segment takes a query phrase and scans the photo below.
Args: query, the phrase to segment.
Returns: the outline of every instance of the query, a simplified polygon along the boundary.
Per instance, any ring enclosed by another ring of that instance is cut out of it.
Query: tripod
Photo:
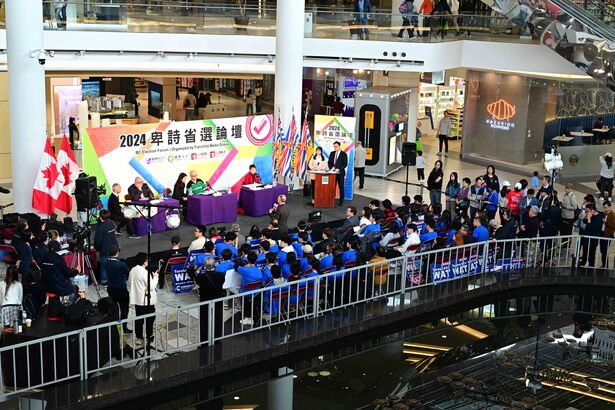
[[[69,268],[74,269],[81,266],[85,272],[87,267],[89,278],[93,283],[100,301],[101,297],[99,284],[94,273],[93,264],[90,253],[89,252],[91,248],[90,242],[91,232],[89,226],[89,222],[91,214],[91,210],[87,210],[87,216],[85,228],[83,231],[84,237],[79,239],[78,237],[74,257]]]

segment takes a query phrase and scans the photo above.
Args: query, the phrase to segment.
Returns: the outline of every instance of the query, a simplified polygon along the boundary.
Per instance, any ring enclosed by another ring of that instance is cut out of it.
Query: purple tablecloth
[[[246,188],[242,188],[240,192],[239,205],[244,211],[244,214],[250,216],[260,216],[267,215],[272,206],[277,200],[278,196],[283,194],[288,195],[288,186],[279,183],[277,186],[265,189],[253,190]]]
[[[188,197],[187,202],[187,221],[193,225],[207,225],[215,223],[230,222],[235,222],[237,218],[237,197],[235,193],[224,193],[220,196],[206,195],[193,195]]]
[[[152,232],[159,232],[164,231],[168,229],[166,223],[166,217],[168,212],[178,212],[176,211],[164,208],[157,208],[157,212],[152,219]],[[142,236],[147,235],[148,231],[147,226],[147,220],[143,217],[133,219],[133,222],[136,236]],[[179,206],[179,201],[175,199],[167,198],[162,201],[159,205],[174,206]],[[152,208],[152,212],[156,209],[156,208]],[[147,210],[143,211],[146,212]]]

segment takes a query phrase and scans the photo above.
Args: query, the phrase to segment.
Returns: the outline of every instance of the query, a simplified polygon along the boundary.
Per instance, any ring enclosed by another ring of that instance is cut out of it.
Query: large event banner
[[[346,171],[346,175],[344,193],[345,199],[351,200],[353,196],[354,162],[355,144],[355,133],[356,119],[352,117],[346,117],[315,115],[315,124],[314,149],[321,147],[327,160],[333,149],[334,142],[339,141],[341,145],[341,149],[348,154],[348,165]]]
[[[180,173],[195,170],[203,181],[207,181],[216,190],[232,189],[238,193],[243,176],[249,171],[249,164],[255,164],[264,183],[272,181],[272,157],[273,118],[270,114],[255,116],[180,122],[165,122],[150,124],[122,125],[100,128],[89,128],[85,130],[83,140],[84,172],[97,177],[98,184],[105,184],[108,189],[115,183],[121,183],[124,193],[137,176],[141,176],[159,195],[167,188],[172,190]]]

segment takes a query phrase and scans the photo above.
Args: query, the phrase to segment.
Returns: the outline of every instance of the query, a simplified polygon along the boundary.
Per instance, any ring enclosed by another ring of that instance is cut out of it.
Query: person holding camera
[[[94,247],[99,254],[100,270],[100,285],[107,286],[107,274],[105,269],[105,265],[108,259],[108,254],[109,250],[112,245],[119,246],[116,236],[116,228],[115,224],[111,219],[111,213],[107,210],[102,210],[99,217],[101,222],[96,229],[94,239]]]
[[[131,269],[128,277],[129,299],[129,304],[134,305],[137,317],[149,314],[155,312],[155,306],[157,302],[157,295],[156,290],[159,277],[157,271],[149,273],[148,268],[147,253],[141,252],[135,256],[136,265]],[[145,323],[145,333],[148,343],[153,342],[153,328],[155,317],[151,316],[144,319],[135,319],[134,330],[138,345],[143,345],[144,341],[143,334],[144,321]],[[151,275],[149,283],[148,287],[148,275]]]

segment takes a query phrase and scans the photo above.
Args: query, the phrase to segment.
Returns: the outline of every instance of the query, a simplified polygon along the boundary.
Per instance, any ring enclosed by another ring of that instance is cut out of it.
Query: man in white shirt
[[[407,249],[412,246],[420,244],[420,238],[417,232],[417,227],[414,223],[408,224],[407,233],[407,238],[405,242],[400,246],[395,249],[403,254],[409,250]]]
[[[207,238],[205,236],[206,231],[206,227],[204,226],[197,226],[195,229],[195,240],[192,241],[188,249],[188,253],[195,250],[199,250],[203,249],[206,242],[207,242]]]
[[[444,111],[443,117],[439,124],[438,129],[436,134],[439,140],[439,151],[436,155],[441,156],[442,154],[442,150],[443,144],[445,147],[445,157],[449,156],[448,155],[448,140],[450,135],[452,123],[448,112]]]
[[[359,190],[364,190],[364,181],[365,177],[364,177],[366,158],[366,150],[362,145],[362,141],[357,141],[355,145],[355,158],[354,163],[355,179],[359,176]]]

